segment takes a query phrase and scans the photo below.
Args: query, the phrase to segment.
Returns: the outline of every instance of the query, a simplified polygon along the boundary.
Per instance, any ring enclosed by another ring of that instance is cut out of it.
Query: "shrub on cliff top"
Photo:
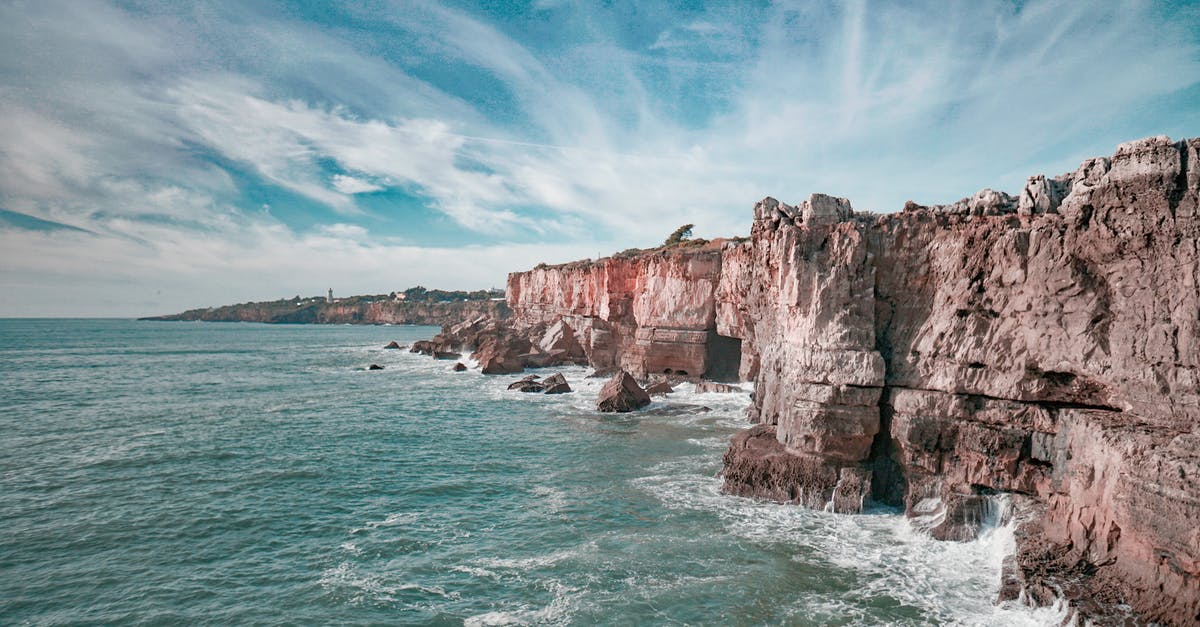
[[[681,226],[668,236],[663,245],[664,246],[668,247],[676,245],[692,237],[693,224],[686,224]]]

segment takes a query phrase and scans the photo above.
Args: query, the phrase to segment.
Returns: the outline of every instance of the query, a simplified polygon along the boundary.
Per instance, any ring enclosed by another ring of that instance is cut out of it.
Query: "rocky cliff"
[[[817,194],[793,207],[769,198],[756,204],[751,238],[536,269],[509,276],[510,330],[531,345],[568,335],[594,367],[622,367],[640,377],[663,374],[756,381],[751,416],[758,425],[736,437],[724,459],[726,491],[853,513],[872,501],[896,504],[939,539],[972,538],[995,495],[1008,493],[1020,519],[1018,551],[1008,570],[1003,595],[1025,594],[1038,603],[1065,596],[1083,613],[1101,622],[1126,620],[1200,624],[1200,240],[1200,140],[1177,142],[1157,137],[1121,145],[1113,157],[1087,160],[1074,172],[1053,178],[1034,176],[1017,196],[987,190],[949,206],[924,207],[910,203],[899,214],[856,213],[847,200]]]

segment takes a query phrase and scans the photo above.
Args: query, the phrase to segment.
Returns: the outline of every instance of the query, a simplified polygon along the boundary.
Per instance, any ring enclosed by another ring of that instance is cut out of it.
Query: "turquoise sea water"
[[[579,367],[564,371],[576,392],[558,397],[506,391],[511,378],[449,372],[452,363],[380,348],[390,339],[406,343],[435,334],[432,327],[289,326],[107,320],[0,320],[0,624],[613,624],[995,624],[1054,624],[1060,613],[994,604],[1000,561],[1011,546],[1011,531],[999,526],[972,543],[935,543],[893,512],[843,516],[723,496],[717,474],[728,439],[744,422],[745,395],[695,394],[686,388],[636,415],[602,415],[590,410],[601,382]],[[384,371],[360,370],[372,362],[386,366]]]

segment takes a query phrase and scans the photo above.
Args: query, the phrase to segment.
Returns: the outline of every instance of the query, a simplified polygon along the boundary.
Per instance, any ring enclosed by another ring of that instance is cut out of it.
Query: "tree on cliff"
[[[690,239],[692,235],[693,224],[685,224],[677,229],[672,233],[668,237],[664,242],[663,246],[672,246],[680,243],[685,240]]]

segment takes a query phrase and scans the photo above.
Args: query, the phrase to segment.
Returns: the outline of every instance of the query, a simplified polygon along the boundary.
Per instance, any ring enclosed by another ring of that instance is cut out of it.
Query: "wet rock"
[[[529,375],[521,379],[510,384],[507,389],[510,390],[520,390],[528,386],[539,385],[538,377],[535,375]]]
[[[462,372],[468,370],[467,366],[461,362],[456,362],[452,368],[453,371],[458,372]]]
[[[383,370],[384,368],[383,366],[376,364],[370,364],[367,369],[372,371],[377,370]]]
[[[395,341],[391,341],[386,346],[385,344],[384,349],[400,349],[404,347],[399,344]]]
[[[736,386],[709,381],[698,381],[695,386],[695,391],[699,393],[741,393],[745,391]]]
[[[661,380],[654,383],[645,389],[646,393],[650,396],[659,396],[672,393],[674,389],[668,381]]]
[[[573,392],[565,378],[561,373],[556,373],[541,381],[545,389],[543,393],[550,394],[559,394]]]
[[[597,409],[602,412],[629,412],[648,405],[651,401],[649,396],[629,373],[622,371],[615,375],[604,385],[598,396]]]

